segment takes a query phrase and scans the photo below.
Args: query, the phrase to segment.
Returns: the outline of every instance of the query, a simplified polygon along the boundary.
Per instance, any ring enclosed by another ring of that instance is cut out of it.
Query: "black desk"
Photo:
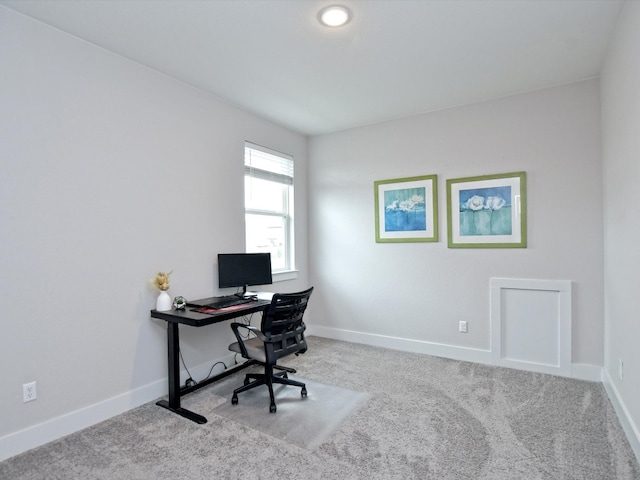
[[[151,310],[151,317],[167,321],[168,359],[168,400],[161,400],[156,404],[200,424],[206,423],[207,419],[203,416],[180,407],[180,398],[211,383],[234,373],[254,363],[253,361],[248,361],[230,368],[215,376],[191,386],[180,387],[179,346],[179,324],[195,327],[200,327],[221,322],[264,310],[271,302],[267,300],[258,300],[250,303],[218,310],[214,313],[200,313],[192,310],[192,307],[188,307],[184,310],[161,311]]]

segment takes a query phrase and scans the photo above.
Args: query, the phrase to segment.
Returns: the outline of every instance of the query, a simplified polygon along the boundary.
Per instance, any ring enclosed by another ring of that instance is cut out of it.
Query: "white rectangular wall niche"
[[[531,371],[567,376],[571,376],[571,281],[563,280],[541,280],[498,278],[490,278],[491,348],[493,363],[497,365]]]

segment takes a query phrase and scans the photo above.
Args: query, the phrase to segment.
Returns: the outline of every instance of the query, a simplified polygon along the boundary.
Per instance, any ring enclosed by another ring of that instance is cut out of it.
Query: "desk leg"
[[[205,417],[180,407],[180,380],[179,357],[179,324],[174,322],[168,322],[167,332],[168,346],[168,389],[169,397],[168,401],[164,400],[157,402],[158,405],[167,409],[199,424],[208,423]]]

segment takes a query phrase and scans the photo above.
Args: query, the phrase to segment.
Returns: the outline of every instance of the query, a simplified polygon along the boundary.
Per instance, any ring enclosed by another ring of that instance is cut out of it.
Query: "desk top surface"
[[[198,327],[220,322],[264,310],[271,302],[268,300],[255,300],[250,303],[226,307],[221,309],[208,311],[205,313],[197,311],[199,307],[186,307],[186,309],[178,310],[174,308],[168,311],[163,311],[151,310],[151,317],[175,323]]]

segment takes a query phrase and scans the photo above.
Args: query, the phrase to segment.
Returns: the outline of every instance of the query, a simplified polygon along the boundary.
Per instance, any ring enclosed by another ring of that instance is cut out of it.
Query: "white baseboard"
[[[487,350],[469,348],[416,340],[412,339],[379,335],[316,325],[307,325],[307,334],[312,335],[355,343],[394,349],[407,352],[418,353],[464,361],[485,364],[491,364],[491,352]]]
[[[307,335],[316,335],[322,337],[362,344],[436,356],[462,361],[466,361],[495,366],[506,366],[495,362],[495,357],[491,351],[416,340],[365,333],[322,326],[312,325],[307,325]],[[602,381],[602,367],[593,365],[576,363],[571,365],[570,375],[563,375],[577,379],[598,382]],[[507,368],[526,369],[527,365],[521,362],[515,363]],[[550,374],[561,375],[551,370]],[[534,369],[530,371],[538,371]]]
[[[602,382],[623,429],[634,453],[640,463],[640,430],[637,425],[633,422],[632,418],[625,404],[621,398],[607,370],[603,368]]]
[[[95,404],[74,411],[16,432],[11,433],[0,438],[0,461],[4,460],[88,427],[167,395],[168,391],[167,378],[165,378],[146,385]],[[219,360],[188,368],[195,380],[201,379],[207,376],[213,364],[220,360],[230,367],[234,364],[234,354],[229,354]],[[187,372],[183,370],[181,374],[182,383],[188,376]],[[219,365],[213,373],[218,373],[223,370]]]
[[[603,368],[600,366],[586,364],[572,363],[570,377],[576,379],[595,382],[602,382]]]

